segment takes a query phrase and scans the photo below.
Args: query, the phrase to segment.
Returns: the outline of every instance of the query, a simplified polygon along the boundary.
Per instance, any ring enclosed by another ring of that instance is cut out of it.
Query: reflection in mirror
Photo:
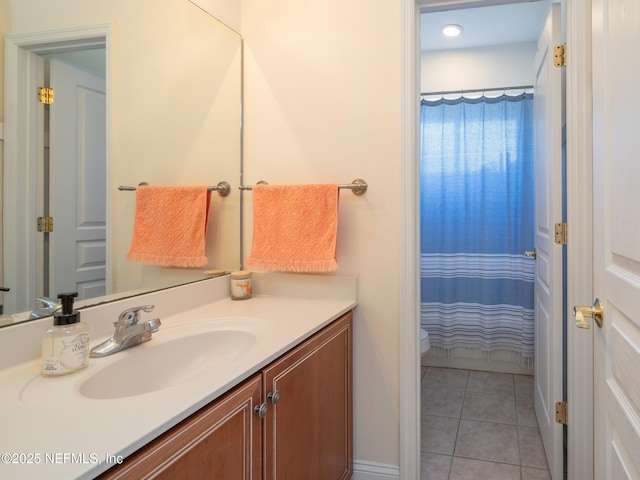
[[[51,14],[34,16],[31,12],[47,7],[45,0],[11,1],[6,37],[5,120],[3,208],[3,286],[12,289],[0,295],[5,315],[0,324],[23,320],[39,306],[36,297],[54,298],[62,291],[79,291],[81,306],[205,278],[204,270],[231,270],[240,268],[240,185],[241,39],[238,34],[187,0],[162,0],[155,3],[152,11],[137,2],[87,2],[83,0],[61,0]],[[125,259],[132,239],[136,193],[117,189],[121,185],[217,185],[221,180],[232,184],[229,196],[211,193],[206,242],[207,265],[197,269],[174,269],[139,264]],[[42,86],[55,86],[53,105],[40,104],[32,93]],[[68,79],[74,90],[67,96],[61,78]],[[53,217],[53,232],[47,232],[50,224],[46,217]],[[81,119],[62,115],[74,115],[82,111]],[[83,128],[62,128],[79,125]]]

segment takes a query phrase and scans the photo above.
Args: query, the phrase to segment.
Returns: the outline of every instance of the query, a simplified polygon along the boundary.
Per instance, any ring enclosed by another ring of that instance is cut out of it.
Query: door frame
[[[5,100],[3,198],[3,239],[4,283],[12,290],[12,296],[5,295],[5,305],[8,311],[15,312],[16,305],[34,305],[37,286],[36,237],[35,219],[38,207],[34,198],[23,199],[23,191],[36,191],[37,153],[35,146],[38,136],[35,128],[23,128],[35,124],[32,120],[35,110],[37,85],[36,70],[36,55],[74,49],[80,47],[104,45],[106,49],[105,61],[107,66],[105,71],[107,98],[111,98],[111,50],[112,28],[110,23],[17,34],[7,34],[5,38]],[[109,166],[111,151],[111,102],[107,100],[106,113],[106,161]],[[110,234],[107,230],[107,264],[110,264]],[[110,225],[111,202],[107,197],[107,221]],[[111,285],[111,274],[107,268],[107,285]],[[106,180],[109,185],[109,167]]]
[[[416,100],[419,94],[418,84],[419,38],[419,7],[428,3],[424,0],[401,0],[400,8],[401,54],[400,100],[401,104],[400,227],[401,231],[400,286],[400,468],[401,478],[420,478],[420,375],[419,330],[419,292],[418,247],[419,243],[418,168],[418,113]],[[567,147],[567,221],[569,228],[567,255],[568,269],[567,307],[571,311],[573,305],[590,305],[593,300],[592,251],[592,159],[591,4],[578,0],[567,0],[566,30],[569,58],[566,69]],[[593,479],[593,462],[580,462],[585,458],[593,459],[593,329],[587,330],[568,327],[567,350],[568,392],[569,415],[568,422],[568,479]],[[464,0],[448,0],[437,3],[458,4],[470,3]],[[570,311],[566,313],[570,324],[573,317]]]
[[[591,1],[567,0],[567,31],[568,57],[566,75],[567,95],[567,175],[568,271],[567,290],[568,310],[567,344],[568,398],[568,479],[594,479],[593,399],[594,395],[593,368],[593,351],[594,329],[574,328],[572,305],[591,305],[593,301],[593,183],[592,170],[593,166],[592,61],[591,43],[592,33]]]

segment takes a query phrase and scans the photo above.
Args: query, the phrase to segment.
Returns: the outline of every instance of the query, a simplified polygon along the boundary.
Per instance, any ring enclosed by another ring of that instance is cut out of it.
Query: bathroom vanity
[[[155,479],[250,479],[303,478],[308,480],[347,479],[351,477],[352,455],[352,401],[351,397],[352,353],[352,313],[348,312],[316,334],[240,384],[221,398],[214,401],[105,473],[100,479],[126,479],[137,480],[151,476]]]
[[[82,310],[83,320],[90,324],[92,346],[111,336],[117,313],[141,304],[156,304],[155,310],[146,317],[160,317],[162,325],[151,341],[103,358],[92,359],[86,369],[64,377],[46,378],[39,376],[39,358],[31,358],[48,319],[0,330],[0,393],[5,407],[0,413],[4,433],[0,441],[0,477],[16,479],[62,478],[69,479],[112,478],[142,478],[151,471],[155,478],[291,478],[346,479],[351,477],[352,449],[352,335],[356,285],[355,277],[263,274],[254,279],[254,298],[241,301],[230,301],[228,276]],[[7,360],[19,350],[22,357],[19,362]],[[19,339],[24,348],[15,347]]]

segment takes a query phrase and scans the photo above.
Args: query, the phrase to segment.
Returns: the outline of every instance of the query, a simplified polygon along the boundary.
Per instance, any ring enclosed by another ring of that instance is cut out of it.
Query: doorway
[[[93,48],[44,54],[45,83],[55,91],[54,104],[44,106],[44,141],[42,198],[40,204],[45,217],[52,219],[54,230],[38,237],[38,252],[42,254],[42,288],[37,295],[55,299],[56,292],[78,291],[80,300],[105,295],[106,199],[106,105],[105,48]]]
[[[462,90],[465,89],[481,88],[487,86],[496,86],[495,82],[493,85],[489,84],[471,85],[466,84],[461,86],[456,85],[452,88],[445,86],[436,88],[432,87],[428,88],[428,91],[433,91],[452,90],[457,88]],[[531,76],[534,74],[533,69],[533,58],[531,58],[527,66]],[[517,81],[510,84],[512,85],[526,85],[534,82],[526,81]],[[462,5],[453,5],[453,8],[465,8],[464,2],[448,2],[448,4],[453,4],[458,3]],[[462,79],[466,81],[469,77],[469,75],[458,75],[458,80]],[[497,84],[500,85],[509,85],[509,83],[502,81]],[[425,7],[431,2],[423,2],[423,10],[425,10]],[[538,25],[536,34],[542,30],[541,25]],[[550,2],[545,2],[544,9],[548,8]],[[531,16],[523,15],[522,17],[529,20],[531,19]],[[518,3],[516,2],[498,2],[496,3]],[[554,474],[554,478],[558,478],[558,473]],[[441,4],[437,9],[440,10],[443,8]],[[475,76],[474,81],[478,80]],[[496,2],[490,2],[494,5]],[[562,294],[556,296],[562,297]],[[419,89],[424,91],[424,88]],[[535,41],[534,44],[534,50],[535,48]],[[556,316],[554,313],[554,318]],[[548,408],[545,410],[549,410]],[[556,468],[557,471],[557,465]]]
[[[85,201],[94,198],[105,198],[108,151],[107,71],[108,63],[106,56],[110,27],[105,25],[55,31],[8,35],[6,39],[6,85],[7,89],[4,181],[4,236],[3,240],[4,280],[13,293],[5,298],[6,313],[33,311],[36,298],[51,296],[60,291],[78,291],[83,298],[104,294],[109,281],[106,277],[106,205]],[[59,84],[61,79],[66,80],[58,95],[59,100],[66,98],[71,101],[55,103],[47,106],[47,95],[41,95],[43,103],[31,93],[53,81]],[[85,115],[78,121],[79,110]],[[52,234],[51,221],[47,217],[54,217]],[[71,240],[61,238],[71,234]]]
[[[568,284],[567,289],[567,305],[589,305],[593,300],[592,184],[593,176],[590,159],[593,151],[592,118],[592,3],[566,0],[566,8],[566,40],[571,49],[571,59],[565,68],[567,75],[567,220],[571,227],[572,234],[568,236],[567,253]],[[416,225],[418,220],[415,206],[417,201],[416,170],[416,100],[419,90],[417,83],[417,29],[420,6],[430,4],[448,5],[474,2],[457,1],[403,0],[402,5],[404,34],[403,39],[402,89],[404,93],[402,174],[403,182],[402,211],[407,213],[402,217],[403,244],[410,250],[403,258],[402,265],[403,278],[407,282],[402,290],[402,305],[418,305],[418,294],[416,287],[418,283],[417,256],[410,253],[418,251]],[[568,426],[570,433],[568,444],[568,478],[594,479],[593,368],[593,331],[569,327],[567,338],[568,395]],[[409,478],[418,478],[419,436],[417,421],[420,404],[418,385],[419,371],[417,359],[419,355],[418,309],[403,308],[401,335],[401,369],[407,375],[401,375],[401,405],[408,414],[401,416],[401,472]]]

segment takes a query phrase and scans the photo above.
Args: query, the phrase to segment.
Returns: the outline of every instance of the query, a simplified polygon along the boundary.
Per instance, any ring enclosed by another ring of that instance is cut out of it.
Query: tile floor
[[[423,366],[421,392],[421,480],[546,480],[550,477],[541,439],[533,408],[533,376],[519,375]]]

